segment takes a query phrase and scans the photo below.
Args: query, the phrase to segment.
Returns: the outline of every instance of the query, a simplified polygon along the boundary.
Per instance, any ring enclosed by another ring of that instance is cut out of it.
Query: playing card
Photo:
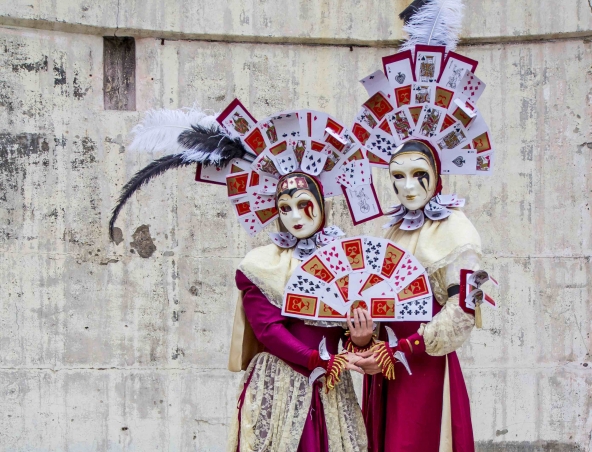
[[[259,222],[256,216],[253,212],[250,212],[238,217],[239,222],[244,229],[250,234],[248,235],[254,236],[263,229],[263,225]],[[234,205],[240,205],[241,203]]]
[[[327,114],[315,111],[311,112],[311,137],[320,139],[320,138],[324,137],[325,131],[328,128],[338,134],[341,134],[346,127],[334,118]]]
[[[371,237],[363,237],[363,243],[364,257],[367,271],[374,273],[379,274],[383,265],[387,246],[388,240]]]
[[[275,207],[275,195],[262,195],[257,192],[258,186],[248,187],[248,194],[247,199],[251,206],[252,210],[261,210],[270,208]]]
[[[477,154],[476,161],[476,174],[481,175],[491,175],[493,171],[493,156],[494,158],[493,152],[486,152]]]
[[[409,84],[404,86],[396,87],[394,91],[395,93],[395,102],[397,109],[407,105],[411,104],[412,96],[412,92],[413,84]]]
[[[389,280],[398,292],[402,290],[406,287],[414,280],[422,274],[425,270],[416,258],[411,253],[406,253],[400,261],[396,269]]]
[[[218,168],[213,165],[207,166],[197,165],[196,175],[195,180],[201,182],[210,183],[220,185],[226,185],[226,176],[231,173],[236,173],[245,171],[249,171],[250,167],[249,163],[241,159],[233,159],[225,168]]]
[[[263,195],[275,195],[278,180],[274,178],[264,174],[258,174],[258,181],[257,185],[256,192]]]
[[[286,292],[295,292],[310,295],[316,294],[321,288],[326,286],[327,282],[319,279],[315,277],[301,268],[297,268],[292,274],[286,286]]]
[[[440,154],[442,168],[441,173],[444,174],[458,174],[471,175],[476,174],[476,169],[477,165],[476,158],[477,155],[475,150],[469,149],[456,148],[451,150],[443,150]]]
[[[326,320],[347,319],[345,314],[341,314],[336,310],[321,301],[319,308],[318,318]],[[347,308],[346,311],[347,313]]]
[[[438,82],[445,87],[452,90],[456,90],[462,78],[467,71],[475,72],[478,64],[478,62],[476,61],[454,52],[448,52],[442,73]]]
[[[295,154],[291,147],[289,147],[287,141],[283,140],[269,149],[270,154],[271,154],[277,168],[281,174],[287,174],[291,172],[295,171],[298,166],[298,162]]]
[[[362,298],[361,291],[362,293],[362,287],[368,278],[372,274],[366,271],[361,271],[356,273],[351,273],[349,276],[348,296],[348,300],[358,300]]]
[[[284,114],[278,115],[272,118],[272,121],[274,125],[278,140],[285,140],[291,138],[298,139],[300,136],[300,122],[297,114],[295,111],[291,111]]]
[[[393,136],[395,139],[395,143],[398,145],[411,138],[414,128],[414,123],[408,108],[401,108],[386,116],[390,126]]]
[[[267,144],[259,127],[256,125],[250,129],[241,139],[246,148],[251,150],[255,155],[259,155],[267,148]]]
[[[241,137],[254,127],[257,122],[255,119],[242,104],[238,99],[234,99],[228,106],[216,119],[226,130],[228,134],[234,137]]]
[[[446,110],[432,105],[424,105],[413,133],[416,136],[422,138],[431,138],[435,136],[439,133],[441,126],[446,114]]]
[[[381,91],[387,95],[387,97],[391,97],[392,89],[388,79],[385,75],[381,70],[377,70],[377,71],[362,79],[360,81],[366,90],[369,97],[371,97],[378,92]]]
[[[354,122],[352,126],[352,134],[360,144],[364,145],[372,133],[372,129],[358,122]]]
[[[422,83],[435,83],[440,76],[443,60],[445,50],[444,46],[415,45],[415,65],[414,69],[416,81]]]
[[[393,243],[389,243],[386,245],[384,257],[380,270],[380,274],[387,279],[391,279],[398,267],[404,259],[406,253],[404,250],[397,247]]]
[[[371,308],[370,312],[372,319],[389,319],[396,320],[395,307],[395,300],[394,296],[386,296],[382,297],[372,297],[370,300],[370,304]]]
[[[390,158],[397,148],[398,148],[399,144],[394,136],[385,133],[379,129],[375,129],[366,143],[367,149],[385,161],[390,162]]]
[[[341,246],[350,265],[353,271],[361,271],[365,269],[365,262],[364,258],[363,249],[362,238],[353,238],[346,240],[341,241]]]
[[[342,173],[339,180],[341,184],[347,187],[352,188],[358,185],[370,184],[372,180],[370,166],[368,160],[364,159],[365,160],[353,160],[348,162],[343,166],[341,168]]]
[[[266,149],[252,162],[251,166],[256,172],[264,173],[277,179],[281,176],[281,175],[276,166],[273,157],[268,149]]]
[[[397,303],[405,303],[413,301],[422,298],[431,297],[432,293],[428,278],[425,272],[414,280],[406,287],[402,290],[397,293]]]
[[[469,100],[463,99],[456,97],[454,101],[450,104],[448,113],[452,115],[452,117],[462,123],[465,128],[469,129],[475,122],[479,114],[479,112],[473,103]]]
[[[274,206],[270,207],[253,211],[257,219],[264,228],[266,226],[278,216],[278,209]]]
[[[337,244],[328,244],[319,249],[316,254],[320,257],[321,260],[336,278],[338,279],[352,271],[352,269],[348,261],[348,259],[341,247]]]
[[[335,282],[320,289],[319,293],[321,298],[323,302],[341,314],[346,314],[350,304],[346,298],[344,298],[343,294],[338,288]]]
[[[419,105],[420,106],[411,106],[403,107],[409,110],[409,115],[410,115],[413,121],[414,127],[417,125],[418,121],[423,109],[423,106]]]
[[[250,175],[253,173],[249,171],[243,171],[243,172],[227,174],[226,179],[226,184],[227,188],[228,198],[233,199],[241,197],[247,195],[247,189]]]
[[[319,256],[315,254],[310,258],[306,261],[302,263],[301,268],[304,272],[308,273],[318,279],[327,283],[330,283],[336,279],[335,273],[329,269],[329,265],[322,261]]]
[[[434,104],[434,96],[435,84],[413,83],[411,90],[411,100],[410,105],[415,105]]]
[[[469,141],[467,132],[460,122],[457,123],[440,133],[435,137],[433,141],[435,141],[438,149],[441,153],[445,148],[449,150],[465,146]]]
[[[393,106],[388,99],[388,95],[382,92],[378,92],[372,96],[363,104],[374,116],[378,121],[382,121],[382,120],[386,114],[394,110]]]
[[[278,137],[276,129],[274,124],[272,120],[274,117],[267,117],[258,123],[258,127],[261,129],[261,134],[266,142],[267,146],[271,146],[278,141]]]
[[[434,97],[433,101],[434,105],[445,109],[449,108],[452,102],[454,95],[454,91],[443,87],[439,85],[435,85],[434,89],[435,91]]]
[[[298,292],[291,292],[287,291],[284,296],[284,300],[282,310],[282,314],[294,317],[308,318],[315,317],[317,308],[320,302],[318,297],[313,295],[308,295]]]
[[[352,188],[343,187],[343,190],[354,226],[378,217],[382,215],[382,211],[376,193],[372,184],[365,184],[363,185],[357,185]]]
[[[404,303],[396,304],[395,310],[396,312],[395,317],[396,321],[429,321],[433,318],[432,312],[433,304],[431,296],[412,301],[408,303]]]
[[[383,63],[384,73],[388,78],[390,85],[394,88],[410,84],[414,81],[413,76],[413,67],[411,50],[406,50],[406,51],[395,53],[397,54],[387,56],[382,59]]]
[[[300,165],[302,171],[306,173],[311,175],[316,176],[322,171],[326,161],[328,157],[325,152],[318,152],[313,150],[309,148],[305,152]]]
[[[471,147],[476,150],[478,154],[489,151],[493,150],[493,145],[490,134],[489,129],[484,119],[481,114],[478,114],[470,128],[467,132],[471,141]]]
[[[466,71],[460,82],[458,87],[455,92],[455,94],[470,101],[475,104],[485,89],[486,86],[484,82],[482,81],[470,71]]]

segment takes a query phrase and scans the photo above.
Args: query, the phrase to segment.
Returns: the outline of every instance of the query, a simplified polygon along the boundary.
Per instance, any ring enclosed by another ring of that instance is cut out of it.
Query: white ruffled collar
[[[393,210],[387,214],[391,219],[388,223],[383,226],[384,229],[389,228],[401,222],[399,229],[411,231],[421,228],[425,221],[425,217],[433,221],[437,221],[445,219],[453,212],[447,208],[456,208],[463,207],[465,203],[464,199],[457,198],[455,193],[450,195],[439,195],[432,198],[422,209],[412,210],[411,211],[402,205],[392,207]]]
[[[269,233],[269,236],[276,245],[282,248],[291,248],[295,247],[293,257],[300,260],[303,260],[310,256],[315,252],[317,248],[328,244],[340,237],[346,236],[345,234],[341,229],[336,226],[330,226],[320,230],[311,237],[304,239],[299,239],[290,233],[288,232],[275,232]]]

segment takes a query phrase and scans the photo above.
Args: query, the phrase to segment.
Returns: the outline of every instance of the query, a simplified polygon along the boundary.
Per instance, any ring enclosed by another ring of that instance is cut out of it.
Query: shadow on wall
[[[476,452],[549,452],[587,452],[581,447],[574,444],[556,442],[552,441],[548,442],[544,441],[528,442],[498,442],[488,441],[486,442],[476,442]]]

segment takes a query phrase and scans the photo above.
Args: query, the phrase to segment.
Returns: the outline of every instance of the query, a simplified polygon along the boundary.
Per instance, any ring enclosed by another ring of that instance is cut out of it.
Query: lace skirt
[[[343,373],[340,381],[333,390],[326,394],[324,388],[310,387],[307,377],[297,372],[276,356],[264,352],[255,356],[246,371],[240,386],[243,398],[239,416],[239,407],[234,415],[228,445],[228,452],[236,452],[240,441],[240,451],[275,452],[296,452],[298,448],[311,403],[314,390],[319,390],[323,409],[330,452],[360,452],[367,451],[367,439],[361,411],[357,401],[351,377],[348,371]]]

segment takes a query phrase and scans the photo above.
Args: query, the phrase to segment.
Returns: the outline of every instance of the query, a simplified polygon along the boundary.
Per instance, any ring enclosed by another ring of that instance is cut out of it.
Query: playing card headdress
[[[228,196],[241,225],[253,236],[278,217],[276,194],[278,181],[295,184],[301,179],[316,187],[322,197],[326,198],[342,194],[346,196],[354,225],[382,215],[372,183],[370,167],[365,148],[353,138],[344,125],[329,115],[318,111],[302,110],[283,112],[258,122],[238,100],[234,100],[217,118],[197,110],[164,110],[152,112],[133,131],[136,135],[129,149],[149,151],[165,151],[170,153],[154,161],[138,172],[123,188],[110,221],[111,236],[116,219],[123,206],[136,190],[153,178],[172,168],[197,164],[196,181],[227,186]],[[288,177],[299,172],[303,177]],[[332,233],[332,228],[326,228],[326,233]]]
[[[419,140],[432,150],[439,165],[439,174],[490,175],[493,169],[494,149],[489,128],[475,104],[485,88],[484,83],[474,75],[478,62],[454,52],[458,39],[462,18],[463,4],[458,0],[416,0],[400,14],[409,37],[398,53],[383,58],[383,71],[379,70],[361,80],[370,97],[363,105],[352,126],[352,133],[360,143],[366,146],[371,164],[387,168],[394,154],[405,151],[409,142]],[[407,221],[405,229],[415,229],[422,225],[424,215],[433,220],[444,219],[450,214],[447,207],[461,207],[464,203],[453,195],[440,195],[433,198],[423,211],[408,212],[403,208],[398,210],[389,226],[403,219]]]

